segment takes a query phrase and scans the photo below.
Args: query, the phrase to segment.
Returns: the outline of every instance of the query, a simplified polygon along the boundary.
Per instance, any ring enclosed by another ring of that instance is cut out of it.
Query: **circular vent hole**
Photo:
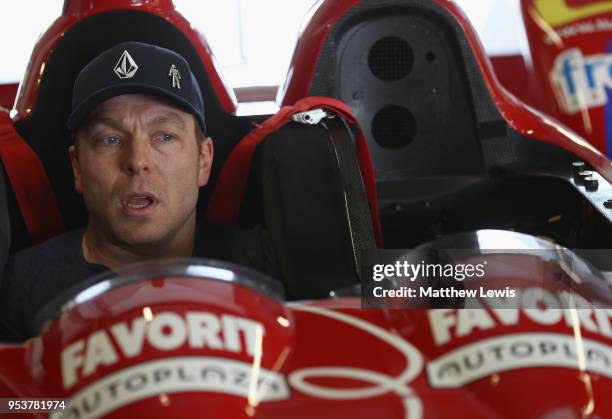
[[[409,44],[401,38],[395,37],[385,37],[375,43],[369,52],[368,61],[371,72],[378,78],[384,81],[393,81],[398,80],[406,76],[412,69],[414,58],[412,50]]]
[[[426,55],[427,62],[428,61],[434,61],[436,58],[436,54],[433,52],[428,52]]]
[[[384,148],[391,149],[398,149],[404,147],[413,141],[416,133],[416,121],[411,111],[404,107],[393,105],[381,109],[374,117],[372,123],[372,133],[375,141]]]

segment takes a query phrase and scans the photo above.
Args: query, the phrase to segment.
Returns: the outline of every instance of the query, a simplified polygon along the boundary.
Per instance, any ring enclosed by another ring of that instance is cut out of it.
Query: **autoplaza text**
[[[563,325],[572,330],[576,323],[584,331],[596,334],[608,339],[612,338],[612,309],[595,309],[588,301],[577,295],[572,295],[571,299],[576,309],[563,308],[568,306],[569,294],[564,291],[556,293],[537,287],[532,287],[517,291],[517,298],[520,306],[515,308],[516,300],[511,301],[508,308],[503,307],[503,299],[498,299],[494,302],[487,300],[487,305],[478,308],[479,300],[475,299],[470,301],[474,308],[464,309],[432,309],[428,311],[428,315],[434,343],[439,346],[449,343],[452,339],[467,336],[475,332],[506,326],[514,326],[528,319],[534,323],[546,326]],[[491,307],[483,308],[491,303]]]
[[[254,375],[252,363],[214,357],[193,356],[164,358],[135,365],[113,373],[94,382],[71,397],[67,409],[51,414],[51,419],[73,419],[95,417],[100,417],[121,407],[152,396],[157,397],[174,393],[195,392],[212,392],[237,396],[255,401],[273,401],[287,399],[290,395],[286,381],[282,375],[262,368]]]
[[[481,340],[458,348],[430,361],[426,367],[430,384],[434,387],[441,388],[459,387],[478,379],[506,371],[537,367],[560,367],[593,372],[612,379],[612,346],[584,337],[578,347],[574,336],[568,334],[550,333],[514,333]]]
[[[90,376],[103,366],[110,366],[124,359],[137,357],[141,354],[146,342],[153,350],[164,351],[171,351],[185,345],[191,348],[207,348],[235,353],[245,353],[251,357],[255,354],[256,334],[264,335],[265,331],[261,323],[245,318],[229,315],[217,315],[212,313],[196,311],[188,312],[183,316],[173,312],[157,312],[150,321],[142,317],[136,318],[129,324],[125,322],[118,322],[105,329],[95,331],[86,338],[77,340],[64,348],[61,354],[61,362],[63,385],[67,389],[76,384],[80,378]]]

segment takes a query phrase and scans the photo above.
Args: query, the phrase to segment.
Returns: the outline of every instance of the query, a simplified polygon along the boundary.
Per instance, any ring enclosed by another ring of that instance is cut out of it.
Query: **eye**
[[[170,133],[159,133],[155,135],[154,134],[153,140],[158,141],[163,143],[167,143],[172,142],[176,140],[176,136]]]
[[[119,143],[119,139],[117,137],[113,136],[108,136],[101,139],[100,143],[104,145],[115,145]]]
[[[165,142],[169,142],[174,140],[175,139],[174,135],[168,133],[164,133],[159,136],[159,137],[161,141]]]

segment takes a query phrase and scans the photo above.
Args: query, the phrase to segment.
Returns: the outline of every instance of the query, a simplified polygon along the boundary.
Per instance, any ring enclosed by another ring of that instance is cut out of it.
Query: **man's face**
[[[195,226],[195,211],[199,188],[207,183],[212,162],[212,142],[208,137],[202,141],[196,137],[196,122],[194,117],[167,101],[150,95],[130,94],[112,98],[103,102],[94,110],[89,121],[77,132],[78,146],[72,146],[69,151],[75,180],[75,190],[82,194],[90,215],[90,225],[102,237],[122,246],[154,246],[188,232]]]

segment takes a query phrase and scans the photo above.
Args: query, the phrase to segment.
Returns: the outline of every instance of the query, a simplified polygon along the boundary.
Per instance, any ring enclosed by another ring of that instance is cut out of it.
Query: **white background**
[[[281,84],[285,76],[296,40],[306,14],[317,0],[174,0],[177,9],[206,36],[213,51],[222,67],[225,78],[232,87],[276,85]],[[61,13],[63,0],[13,0],[3,5],[0,17],[0,83],[20,81],[37,38]],[[519,0],[458,0],[480,35],[487,52],[491,55],[527,53],[527,45],[519,9]]]

